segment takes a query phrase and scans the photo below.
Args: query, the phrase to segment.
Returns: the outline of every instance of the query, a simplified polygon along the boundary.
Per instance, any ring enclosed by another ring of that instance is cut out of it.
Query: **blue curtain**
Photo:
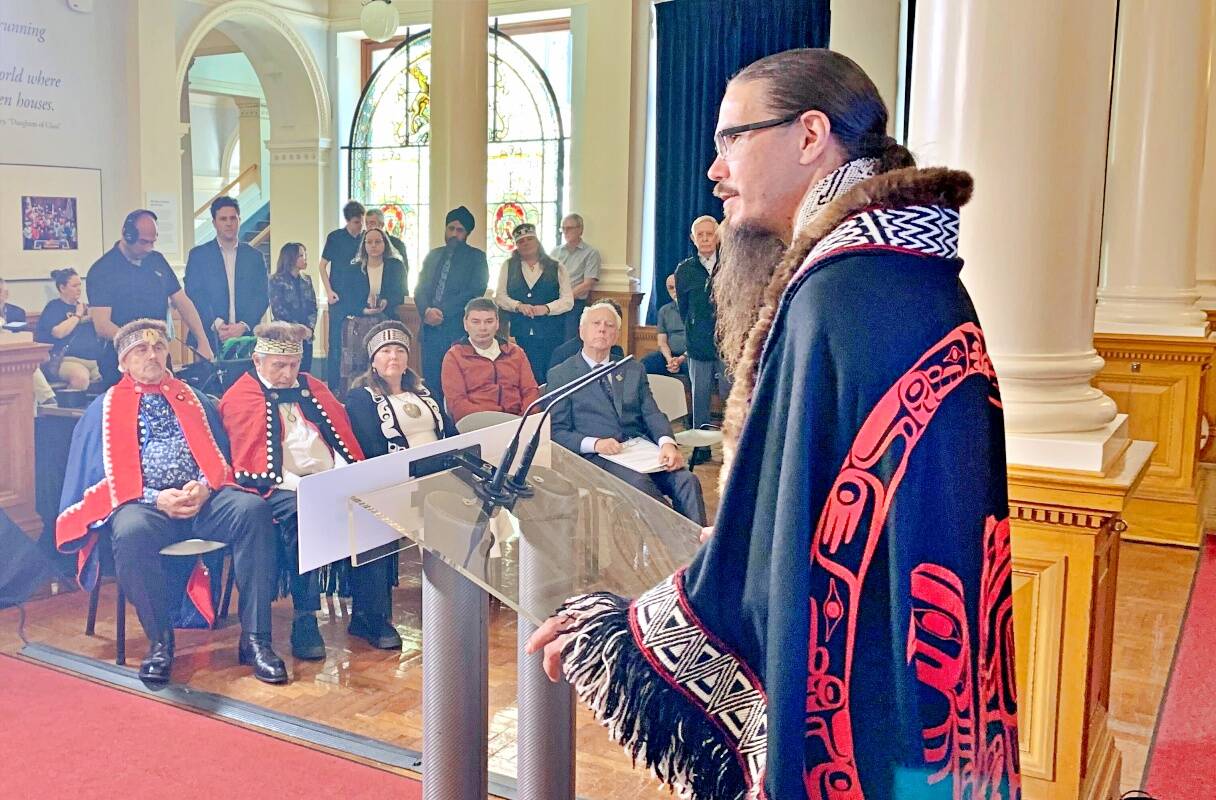
[[[722,205],[712,194],[712,183],[705,174],[714,157],[713,136],[721,96],[730,77],[747,64],[764,56],[796,47],[827,47],[830,24],[829,0],[671,0],[656,5],[657,43],[655,250],[654,282],[647,312],[648,324],[655,324],[658,308],[670,300],[664,284],[678,262],[695,252],[688,235],[692,220],[706,213],[721,219]]]

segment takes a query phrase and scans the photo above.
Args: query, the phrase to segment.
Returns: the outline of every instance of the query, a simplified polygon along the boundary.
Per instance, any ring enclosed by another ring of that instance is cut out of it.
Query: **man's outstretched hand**
[[[559,682],[563,676],[561,666],[561,652],[573,633],[562,633],[563,628],[573,620],[567,615],[562,614],[550,617],[530,637],[525,647],[525,652],[529,655],[543,650],[542,666],[546,674],[552,682]]]

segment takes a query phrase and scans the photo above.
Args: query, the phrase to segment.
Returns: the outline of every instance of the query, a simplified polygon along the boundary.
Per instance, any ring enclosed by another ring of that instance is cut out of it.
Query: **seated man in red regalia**
[[[55,536],[60,551],[77,553],[82,586],[92,588],[99,576],[97,537],[101,526],[110,529],[118,584],[135,609],[151,645],[138,673],[146,683],[161,684],[169,680],[174,652],[172,602],[159,550],[170,544],[194,537],[226,542],[233,548],[242,632],[238,653],[239,662],[252,665],[257,678],[269,683],[287,682],[286,666],[271,648],[271,604],[274,592],[274,534],[269,506],[257,495],[236,488],[224,448],[223,430],[212,403],[167,371],[168,342],[165,322],[140,318],[121,327],[113,340],[123,378],[90,406],[74,432]],[[214,619],[208,581],[197,569],[187,593],[207,621]]]
[[[280,568],[292,596],[295,611],[291,639],[293,656],[308,661],[326,657],[315,614],[320,607],[320,571],[299,572],[296,506],[296,491],[301,478],[364,458],[344,408],[324,383],[300,371],[304,341],[310,332],[302,325],[278,321],[260,324],[255,330],[254,370],[240,377],[223,396],[219,409],[233,448],[233,463],[237,482],[260,493],[269,502],[280,533]],[[351,570],[353,609],[349,632],[382,649],[400,649],[401,639],[387,618],[391,559],[384,558]]]

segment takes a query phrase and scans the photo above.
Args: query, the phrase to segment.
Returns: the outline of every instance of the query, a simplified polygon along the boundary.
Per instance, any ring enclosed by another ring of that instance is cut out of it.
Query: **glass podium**
[[[547,467],[534,466],[528,477],[531,494],[518,498],[510,509],[487,504],[473,488],[479,479],[466,467],[458,466],[384,488],[352,492],[347,502],[347,528],[353,563],[366,563],[416,543],[423,553],[423,794],[426,800],[483,800],[487,795],[488,680],[488,599],[491,595],[518,613],[518,797],[524,800],[574,800],[574,693],[567,683],[551,684],[540,666],[541,653],[526,657],[522,647],[540,623],[570,596],[599,590],[635,597],[690,561],[698,547],[699,526],[572,452],[552,444]],[[361,546],[364,531],[389,528],[395,540],[367,550]]]

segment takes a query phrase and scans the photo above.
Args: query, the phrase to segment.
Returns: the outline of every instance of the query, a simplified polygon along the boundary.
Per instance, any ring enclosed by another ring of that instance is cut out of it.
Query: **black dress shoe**
[[[324,642],[320,634],[315,616],[310,615],[297,618],[293,621],[291,637],[292,654],[295,658],[305,660],[323,660],[326,654]]]
[[[242,633],[238,650],[239,664],[252,666],[254,677],[266,683],[275,684],[287,683],[288,677],[284,661],[273,651],[268,635]]]
[[[148,684],[159,686],[169,682],[174,654],[174,640],[172,630],[161,637],[150,642],[148,653],[141,663],[138,675],[141,680]]]
[[[350,635],[359,637],[365,640],[375,648],[387,650],[400,650],[402,646],[402,641],[396,629],[385,620],[371,618],[365,615],[356,613],[352,616],[348,631]]]

